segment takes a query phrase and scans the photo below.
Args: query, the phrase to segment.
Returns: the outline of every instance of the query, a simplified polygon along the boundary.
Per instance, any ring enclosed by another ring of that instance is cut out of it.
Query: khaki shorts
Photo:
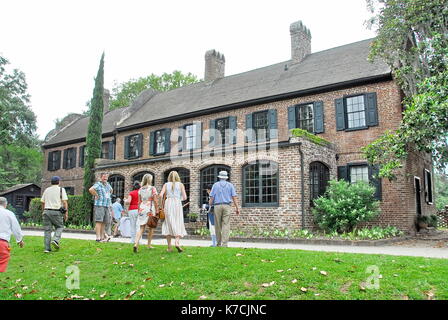
[[[97,222],[101,222],[108,223],[110,219],[109,209],[108,207],[96,206],[94,208],[94,213],[95,221]]]

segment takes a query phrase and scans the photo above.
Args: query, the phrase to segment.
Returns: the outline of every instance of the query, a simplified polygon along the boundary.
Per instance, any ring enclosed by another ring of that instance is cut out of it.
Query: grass
[[[61,251],[43,254],[43,237],[27,237],[24,249],[13,246],[8,272],[0,274],[0,299],[25,299],[29,300],[46,299],[180,299],[233,299],[237,300],[252,299],[448,299],[448,260],[437,259],[375,255],[311,252],[296,250],[271,250],[259,249],[186,247],[184,254],[166,252],[163,245],[151,250],[141,245],[139,254],[133,254],[131,244],[115,243],[97,243],[93,241],[63,239]],[[69,266],[78,266],[80,273],[80,289],[66,289],[67,277],[72,275],[66,272]],[[376,266],[379,271],[379,289],[369,289],[365,282],[371,274],[366,273],[368,266]]]

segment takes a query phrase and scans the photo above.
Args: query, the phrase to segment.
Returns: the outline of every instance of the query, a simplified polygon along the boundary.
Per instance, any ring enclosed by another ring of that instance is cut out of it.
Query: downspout
[[[301,150],[302,143],[300,142],[298,146],[299,146],[300,161],[301,171],[301,205],[302,225],[302,230],[306,229],[305,228],[305,194],[304,189],[305,191],[304,178],[304,158],[302,148]]]

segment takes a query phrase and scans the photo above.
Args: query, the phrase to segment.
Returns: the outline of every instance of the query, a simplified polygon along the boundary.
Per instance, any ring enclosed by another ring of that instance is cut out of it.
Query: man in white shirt
[[[3,197],[0,197],[0,272],[5,272],[10,258],[10,247],[9,245],[11,234],[13,234],[19,246],[23,247],[24,244],[20,226],[13,212],[6,209],[7,205],[7,199]]]
[[[55,250],[59,250],[61,237],[64,226],[63,214],[66,222],[68,218],[68,198],[65,189],[59,186],[60,178],[61,177],[55,176],[51,178],[52,186],[48,187],[44,192],[41,199],[43,214],[44,238],[45,253],[51,252],[51,245]],[[53,240],[51,240],[51,236],[53,225],[55,228],[55,232]],[[61,208],[65,208],[65,213],[62,213]]]

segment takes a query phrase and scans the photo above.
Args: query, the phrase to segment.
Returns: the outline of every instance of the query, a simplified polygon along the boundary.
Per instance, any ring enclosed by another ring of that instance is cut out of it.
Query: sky
[[[199,78],[204,78],[205,52],[213,48],[226,56],[225,75],[237,74],[289,60],[291,56],[289,25],[300,19],[312,33],[312,53],[374,37],[376,32],[367,29],[364,22],[370,17],[365,0],[269,0],[165,0],[161,1],[147,0],[1,0],[0,37],[0,55],[8,59],[13,67],[25,72],[32,109],[37,116],[37,133],[42,140],[55,125],[55,120],[71,113],[81,113],[86,110],[86,102],[91,99],[101,54],[105,51],[105,88],[111,90],[115,83],[119,83],[151,74],[159,75],[179,70],[184,73],[191,72]]]

